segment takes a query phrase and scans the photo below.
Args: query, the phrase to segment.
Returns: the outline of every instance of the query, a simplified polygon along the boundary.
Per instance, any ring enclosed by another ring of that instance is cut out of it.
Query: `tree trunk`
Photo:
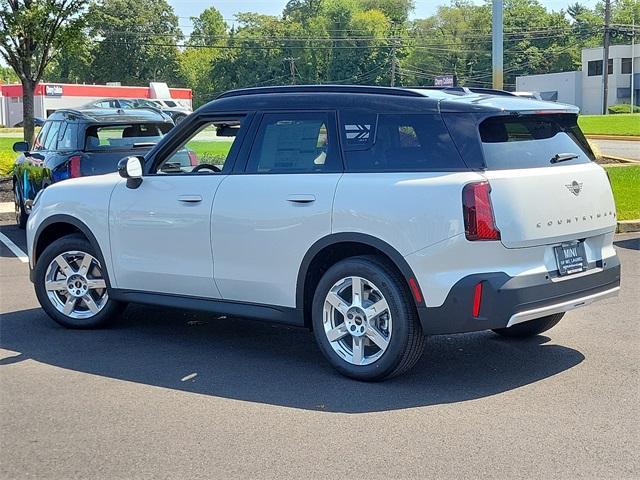
[[[22,97],[23,103],[23,137],[25,141],[29,143],[30,146],[33,146],[34,134],[34,99],[35,83],[29,80],[22,79],[22,85],[23,93]]]

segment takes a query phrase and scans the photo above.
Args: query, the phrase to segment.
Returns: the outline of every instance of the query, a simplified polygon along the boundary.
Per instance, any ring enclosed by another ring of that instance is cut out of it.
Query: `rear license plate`
[[[561,276],[574,274],[586,270],[587,265],[584,242],[576,242],[578,243],[565,244],[554,247],[559,273]]]

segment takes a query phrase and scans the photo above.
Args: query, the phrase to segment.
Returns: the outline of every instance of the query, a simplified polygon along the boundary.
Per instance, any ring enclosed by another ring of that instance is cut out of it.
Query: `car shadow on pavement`
[[[541,335],[525,341],[507,341],[489,332],[461,335],[430,337],[422,361],[408,374],[380,383],[363,383],[344,378],[332,369],[321,355],[311,332],[302,329],[278,326],[242,319],[226,319],[200,313],[150,307],[130,306],[120,320],[110,328],[91,331],[65,329],[54,324],[41,309],[34,309],[3,314],[0,325],[0,346],[15,353],[0,361],[0,368],[8,368],[29,359],[67,369],[118,379],[213,396],[309,410],[352,413],[374,412],[465,401],[497,394],[532,383],[562,372],[580,363],[585,358],[580,352],[563,346],[548,344],[549,338]]]
[[[640,250],[640,238],[630,238],[626,239],[620,240],[613,242],[616,247],[628,249],[633,250]]]

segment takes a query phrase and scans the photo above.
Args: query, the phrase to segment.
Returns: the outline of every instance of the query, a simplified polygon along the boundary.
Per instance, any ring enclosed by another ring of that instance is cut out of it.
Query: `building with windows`
[[[586,114],[602,114],[603,94],[603,47],[582,49],[581,60],[582,67],[579,71],[553,73],[537,75],[529,75],[516,78],[516,90],[523,91],[539,92],[543,99],[576,105]],[[640,106],[640,49],[637,45],[633,53],[631,45],[616,45],[610,47],[607,69],[609,82],[608,93],[608,106],[631,102],[631,89],[633,84],[634,94],[634,104]]]
[[[41,83],[36,86],[34,98],[34,116],[45,119],[55,110],[63,108],[77,108],[85,104],[103,99],[114,98],[124,99],[131,98],[141,98],[159,100],[163,100],[165,105],[169,100],[189,109],[192,109],[192,90],[183,88],[169,88],[166,83],[154,82],[147,87],[140,87],[122,86],[118,84],[98,85]],[[0,85],[0,125],[11,127],[23,121],[22,88],[21,84]],[[109,107],[107,102],[104,107]]]

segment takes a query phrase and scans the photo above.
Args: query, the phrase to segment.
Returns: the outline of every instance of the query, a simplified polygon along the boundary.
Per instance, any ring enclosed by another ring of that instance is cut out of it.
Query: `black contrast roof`
[[[80,109],[63,109],[57,110],[47,119],[68,119],[99,123],[120,123],[143,122],[163,122],[172,123],[171,118],[157,109],[149,108],[125,109],[114,109],[82,108]]]
[[[261,87],[234,90],[223,93],[215,100],[202,107],[203,111],[214,113],[265,110],[300,109],[355,109],[363,111],[369,110],[390,113],[459,112],[516,112],[553,111],[577,113],[579,108],[573,106],[518,97],[508,92],[498,90],[457,87],[450,88],[406,87],[387,87],[352,85],[297,85],[293,86]]]

